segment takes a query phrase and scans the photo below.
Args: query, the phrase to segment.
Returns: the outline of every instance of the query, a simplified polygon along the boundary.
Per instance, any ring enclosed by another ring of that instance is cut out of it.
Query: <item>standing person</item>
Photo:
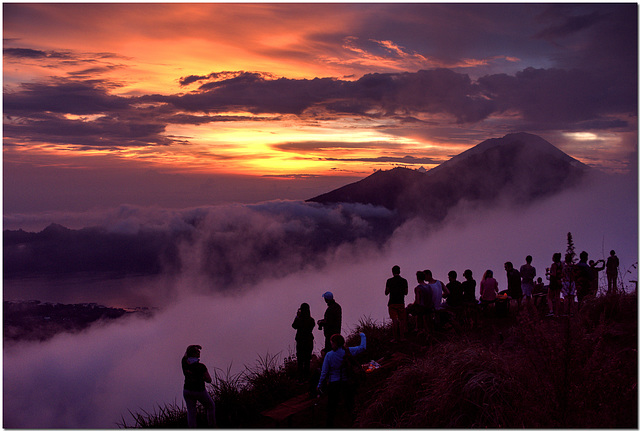
[[[205,409],[209,427],[215,427],[216,423],[215,414],[215,405],[213,400],[205,388],[205,383],[211,383],[212,379],[205,365],[200,362],[200,351],[202,347],[198,345],[189,345],[181,361],[182,370],[185,377],[183,393],[187,409],[187,420],[189,428],[195,428],[197,424],[197,402],[201,403]]]
[[[328,395],[326,424],[327,428],[333,427],[339,399],[342,396],[345,400],[347,411],[351,413],[353,410],[355,398],[355,387],[349,384],[343,365],[346,354],[356,355],[366,349],[366,337],[364,333],[360,333],[361,342],[359,346],[347,348],[349,353],[344,350],[345,340],[343,336],[339,334],[335,334],[330,338],[331,350],[326,353],[323,363],[317,389],[320,394],[323,383],[327,382],[326,390]]]
[[[441,323],[440,316],[440,312],[444,307],[442,302],[442,298],[449,296],[449,291],[445,285],[441,281],[434,279],[431,270],[425,270],[424,272],[427,284],[431,288],[433,304],[433,311],[434,323],[437,327]]]
[[[449,295],[449,292],[446,286],[441,281],[434,279],[431,270],[424,270],[425,279],[427,284],[431,287],[432,294],[433,308],[437,315],[437,311],[443,309],[442,298]]]
[[[531,265],[532,261],[532,256],[528,255],[525,259],[525,264],[520,267],[521,285],[523,294],[526,299],[527,304],[529,304],[531,300],[533,294],[534,286],[534,279],[536,275],[536,269]]]
[[[570,316],[571,312],[571,306],[575,301],[577,291],[576,288],[576,270],[575,265],[572,261],[572,256],[569,254],[565,254],[565,261],[562,270],[562,287],[561,291],[563,295],[564,300],[565,314]]]
[[[463,296],[463,301],[466,303],[471,303],[475,304],[477,302],[475,294],[476,282],[473,278],[473,274],[470,269],[466,269],[463,273],[463,277],[466,279],[462,282]]]
[[[424,271],[417,271],[416,276],[418,284],[414,289],[415,298],[413,303],[410,306],[412,310],[412,314],[416,317],[416,325],[418,332],[428,332],[430,328],[429,322],[431,317],[433,305],[432,295],[432,291],[430,286],[426,284]]]
[[[446,287],[449,292],[446,298],[446,304],[450,307],[456,308],[462,305],[464,298],[464,294],[463,287],[461,282],[457,280],[457,275],[456,271],[450,271],[448,274],[449,283],[447,283]]]
[[[574,275],[579,306],[585,298],[591,295],[591,290],[592,282],[591,277],[593,273],[587,262],[588,260],[588,254],[586,251],[582,251],[579,256],[579,262],[574,267]]]
[[[308,303],[302,303],[291,326],[296,330],[296,354],[300,381],[309,377],[310,369],[310,364],[313,348],[314,337],[312,332],[315,326],[315,321],[311,316],[310,311],[310,307]]]
[[[391,342],[403,339],[407,329],[405,303],[405,297],[408,293],[408,285],[407,280],[400,276],[400,267],[396,264],[392,269],[392,273],[393,277],[386,280],[385,295],[389,296],[388,305],[388,309],[392,324],[392,328],[393,338]]]
[[[488,304],[493,303],[497,299],[498,287],[498,283],[493,276],[493,270],[486,270],[482,278],[480,285],[480,302],[483,304]]]
[[[517,300],[517,306],[518,312],[520,309],[523,291],[521,285],[521,276],[518,270],[515,269],[512,262],[508,261],[509,262],[505,262],[504,267],[507,277],[507,292],[510,298]]]
[[[610,255],[607,259],[606,264],[606,271],[608,286],[607,294],[613,293],[617,293],[617,280],[618,274],[619,260],[616,255],[614,250],[610,250]]]
[[[599,289],[599,272],[605,268],[605,261],[602,259],[598,259],[600,260],[594,262],[593,260],[589,260],[589,265],[591,272],[591,277],[590,275],[591,282],[590,291],[592,295],[596,296]],[[603,265],[601,267],[597,267],[598,263],[600,263]]]
[[[552,257],[552,264],[548,271],[549,282],[548,295],[547,295],[549,311],[548,316],[560,315],[559,304],[559,298],[562,287],[562,282],[563,266],[561,260],[561,253],[554,253]]]
[[[341,307],[335,300],[332,292],[328,291],[322,295],[327,305],[324,315],[324,318],[318,321],[318,329],[323,330],[325,338],[325,352],[331,350],[331,346],[330,339],[332,335],[341,333],[342,312]]]

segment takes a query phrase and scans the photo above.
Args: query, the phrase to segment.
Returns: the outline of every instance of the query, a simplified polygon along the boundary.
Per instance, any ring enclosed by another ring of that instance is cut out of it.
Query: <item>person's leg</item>
[[[207,417],[207,420],[209,427],[216,427],[215,408],[215,404],[209,393],[205,390],[199,397],[198,399],[205,409]]]
[[[197,397],[193,391],[184,390],[183,395],[185,400],[187,411],[187,423],[189,428],[195,428],[197,424],[196,420],[197,410],[196,405],[197,401]]]
[[[327,408],[326,427],[329,428],[333,427],[340,395],[340,382],[332,382],[327,385],[327,397],[328,395],[327,404]]]

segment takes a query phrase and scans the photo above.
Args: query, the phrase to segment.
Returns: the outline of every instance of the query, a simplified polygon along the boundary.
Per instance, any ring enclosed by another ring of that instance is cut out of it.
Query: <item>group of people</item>
[[[413,290],[415,295],[414,301],[405,306],[405,298],[409,292],[409,283],[400,274],[400,266],[392,266],[392,277],[386,281],[385,294],[388,298],[388,310],[392,323],[392,342],[402,341],[407,333],[408,314],[415,316],[418,332],[426,332],[433,323],[437,324],[443,310],[461,310],[478,305],[484,307],[497,302],[499,293],[506,294],[507,300],[516,300],[519,311],[523,297],[528,302],[534,296],[546,295],[550,316],[560,315],[560,294],[564,294],[567,314],[572,313],[570,308],[576,297],[579,304],[587,297],[596,295],[598,288],[598,272],[606,268],[608,287],[607,293],[616,293],[619,260],[612,249],[608,260],[588,261],[588,253],[583,251],[577,264],[572,263],[574,257],[567,254],[563,263],[560,252],[553,254],[551,267],[546,269],[546,276],[549,281],[547,288],[532,265],[533,258],[528,255],[518,271],[511,262],[504,262],[507,280],[507,289],[500,293],[492,270],[486,270],[482,277],[479,288],[480,298],[476,299],[476,283],[471,270],[467,269],[462,274],[464,281],[458,281],[456,271],[449,271],[447,284],[434,278],[431,270],[417,271],[416,276],[417,284]],[[325,292],[322,296],[327,305],[323,318],[317,321],[318,329],[323,331],[324,337],[323,359],[316,388],[318,394],[327,392],[327,427],[333,426],[339,398],[344,397],[348,411],[354,406],[355,389],[348,380],[345,365],[353,356],[366,349],[366,337],[364,333],[360,334],[360,346],[345,348],[345,338],[340,334],[342,323],[342,308],[336,301],[332,292]],[[199,362],[201,346],[190,344],[182,360],[182,367],[185,378],[184,390],[189,428],[196,426],[196,403],[200,402],[205,408],[209,425],[215,427],[215,405],[205,388],[205,382],[212,383],[206,367]],[[312,318],[309,303],[301,303],[292,325],[296,332],[296,353],[298,369],[301,380],[310,379],[314,337],[313,333],[316,323]]]
[[[396,265],[392,267],[392,277],[386,281],[385,293],[388,297],[388,310],[392,325],[393,342],[403,339],[407,331],[408,314],[415,316],[418,332],[426,332],[431,325],[440,323],[440,319],[448,314],[439,311],[463,312],[469,308],[478,305],[485,308],[501,299],[505,299],[507,306],[511,300],[515,300],[519,312],[523,298],[528,302],[535,296],[534,304],[536,307],[538,298],[546,296],[550,316],[564,314],[571,315],[571,306],[577,297],[579,305],[589,296],[596,296],[598,289],[598,272],[606,268],[608,284],[607,294],[617,292],[617,281],[619,261],[613,249],[607,260],[589,261],[587,251],[580,252],[580,262],[573,264],[573,255],[567,254],[564,263],[560,261],[561,253],[554,253],[551,267],[545,271],[549,284],[545,286],[541,277],[537,277],[537,270],[532,264],[533,256],[526,256],[524,263],[518,271],[510,261],[504,263],[507,281],[507,289],[500,291],[492,270],[486,270],[481,279],[479,289],[480,298],[476,299],[476,283],[471,270],[467,269],[463,272],[464,281],[458,281],[456,271],[449,271],[447,284],[433,278],[431,270],[418,271],[416,275],[417,285],[414,289],[415,299],[405,307],[405,297],[409,294],[408,281],[400,275],[400,267]],[[565,297],[564,304],[567,310],[561,310],[560,293]]]
[[[328,291],[321,295],[327,305],[323,318],[318,321],[318,329],[323,331],[325,341],[322,352],[324,357],[316,388],[318,395],[327,392],[327,427],[333,426],[340,397],[344,398],[347,410],[352,411],[355,398],[355,387],[349,377],[347,366],[351,356],[357,354],[366,349],[366,337],[364,333],[360,333],[360,345],[353,347],[345,347],[345,338],[341,335],[342,315],[341,307],[334,298],[333,293]],[[312,357],[315,322],[311,316],[309,304],[302,303],[291,326],[296,330],[296,355],[299,372],[301,379],[308,379],[310,375],[310,365]]]

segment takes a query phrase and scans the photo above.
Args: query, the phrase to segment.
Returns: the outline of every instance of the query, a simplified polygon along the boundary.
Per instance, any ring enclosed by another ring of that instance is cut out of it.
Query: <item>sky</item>
[[[519,131],[538,134],[574,158],[607,172],[626,173],[637,165],[637,4],[504,4],[406,3],[402,4],[144,3],[3,3],[3,214],[9,216],[88,210],[128,204],[180,208],[231,202],[252,203],[275,199],[307,199],[365,177],[376,170],[402,166],[430,169],[484,140]]]
[[[605,258],[612,247],[617,251],[625,284],[637,279],[638,240],[637,134],[637,4],[626,4],[284,3],[3,3],[3,228],[40,231],[53,220],[73,229],[97,225],[114,235],[193,233],[194,241],[181,242],[175,251],[184,265],[176,274],[111,280],[67,278],[3,280],[3,297],[58,302],[95,302],[111,306],[157,306],[154,319],[124,319],[77,334],[61,334],[44,343],[26,342],[3,347],[3,426],[9,428],[110,428],[129,412],[181,401],[182,375],[177,364],[188,344],[202,344],[204,364],[224,375],[230,366],[237,372],[266,354],[288,356],[293,350],[294,330],[289,326],[301,301],[310,303],[313,318],[321,318],[325,305],[320,294],[331,289],[344,310],[343,333],[349,333],[363,316],[382,323],[388,317],[383,285],[396,263],[412,286],[416,270],[432,269],[435,277],[445,281],[447,271],[472,269],[477,280],[491,267],[501,287],[507,285],[502,265],[509,259],[519,268],[528,253],[541,276],[553,253],[566,250],[566,232],[572,232],[577,252],[586,250],[593,259]],[[400,166],[430,169],[487,139],[521,131],[537,134],[581,162],[612,175],[536,202],[529,207],[512,207],[507,198],[479,208],[462,201],[440,225],[422,225],[416,218],[401,226],[381,245],[371,239],[371,220],[387,216],[387,210],[358,204],[336,208],[308,205],[301,201],[366,177],[376,170]],[[239,275],[251,268],[261,277],[223,290],[207,274],[210,264],[226,264]],[[326,232],[352,233],[308,259],[312,241]],[[282,252],[278,261],[255,258],[275,243]]]

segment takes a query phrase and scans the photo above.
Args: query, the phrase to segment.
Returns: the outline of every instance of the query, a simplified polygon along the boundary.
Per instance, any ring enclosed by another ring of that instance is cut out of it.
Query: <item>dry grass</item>
[[[413,428],[417,427],[498,428],[609,428],[614,427],[637,428],[637,304],[635,295],[616,295],[599,298],[587,304],[571,319],[543,319],[531,309],[520,313],[519,324],[501,329],[500,337],[484,337],[483,342],[476,339],[458,339],[440,343],[430,348],[427,353],[394,373],[360,411],[359,425],[367,428],[386,427]]]

